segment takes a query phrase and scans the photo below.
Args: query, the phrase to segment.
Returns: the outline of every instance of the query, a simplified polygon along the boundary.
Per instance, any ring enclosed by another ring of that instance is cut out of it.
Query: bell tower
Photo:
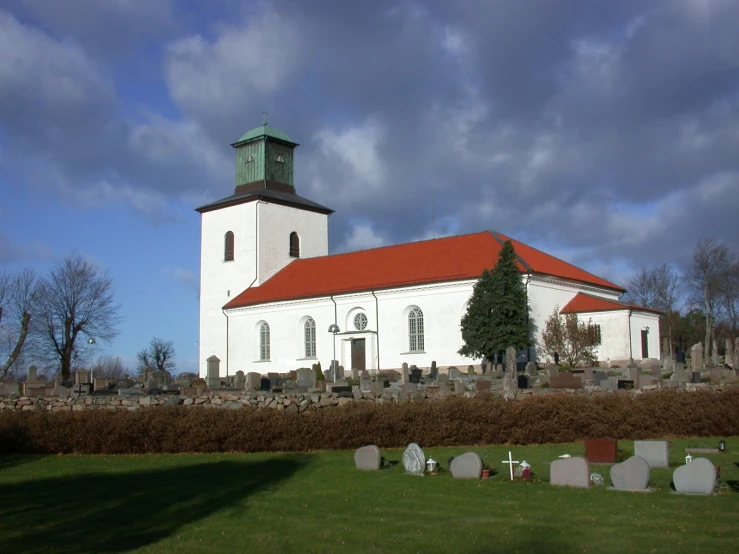
[[[294,142],[283,132],[268,126],[265,121],[262,126],[251,130],[246,133],[236,142],[231,145],[235,149],[236,159],[236,185],[235,194],[241,194],[262,189],[270,189],[295,194],[294,179],[294,149],[299,145]]]
[[[196,209],[201,215],[200,290],[200,374],[206,375],[206,359],[215,354],[221,361],[220,374],[228,374],[240,369],[246,371],[247,367],[231,367],[229,362],[231,346],[244,338],[229,337],[229,314],[225,306],[244,290],[261,285],[295,259],[328,255],[328,217],[333,210],[296,194],[294,179],[294,155],[297,144],[285,133],[264,123],[249,131],[231,145],[235,153],[235,188],[232,194]]]

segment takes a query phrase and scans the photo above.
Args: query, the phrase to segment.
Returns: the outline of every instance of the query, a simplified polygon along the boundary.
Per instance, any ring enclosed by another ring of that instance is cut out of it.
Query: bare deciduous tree
[[[137,355],[139,372],[143,371],[147,366],[158,370],[172,371],[175,367],[174,359],[176,355],[173,342],[162,339],[158,337],[152,338],[148,347],[140,351]]]
[[[0,274],[0,321],[3,338],[8,340],[8,353],[7,358],[0,366],[0,379],[4,378],[12,366],[20,357],[27,339],[31,326],[32,311],[37,292],[38,280],[35,272],[31,269],[25,269],[16,273],[6,273]],[[16,342],[11,349],[14,338]]]
[[[94,375],[101,378],[113,380],[120,380],[124,378],[128,372],[120,356],[100,356],[95,360],[93,365],[94,371]]]
[[[96,341],[109,342],[118,334],[119,314],[119,307],[114,301],[112,290],[112,280],[106,272],[100,272],[94,266],[79,255],[68,255],[63,261],[53,268],[47,278],[41,281],[38,297],[39,339],[46,351],[59,365],[65,379],[70,379],[73,356],[77,349],[77,341],[79,337],[94,337]]]
[[[672,351],[673,328],[680,316],[677,308],[681,283],[681,277],[672,266],[664,263],[649,269],[643,267],[628,281],[627,286],[628,291],[624,296],[624,301],[663,312],[662,320],[664,324],[661,328],[664,336],[668,337],[670,351]]]
[[[704,348],[706,363],[709,363],[711,338],[715,341],[715,321],[718,298],[720,291],[725,284],[732,266],[735,262],[734,258],[725,245],[721,244],[711,238],[699,240],[694,250],[691,265],[685,277],[685,281],[694,294],[693,303],[703,305],[706,323]]]

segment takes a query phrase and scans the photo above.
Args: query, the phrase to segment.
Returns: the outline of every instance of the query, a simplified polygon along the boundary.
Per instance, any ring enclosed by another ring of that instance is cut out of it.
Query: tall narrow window
[[[234,232],[229,231],[225,234],[224,243],[224,261],[234,261]]]
[[[299,258],[300,256],[300,240],[298,234],[295,232],[291,232],[289,239],[289,253],[290,257]]]
[[[269,326],[265,321],[260,327],[260,360],[265,361],[270,360],[270,330]]]
[[[305,321],[304,328],[305,356],[307,358],[312,358],[316,356],[316,328],[315,321],[311,318],[309,318]]]
[[[424,337],[423,314],[419,308],[413,308],[409,314],[409,351],[424,351]]]

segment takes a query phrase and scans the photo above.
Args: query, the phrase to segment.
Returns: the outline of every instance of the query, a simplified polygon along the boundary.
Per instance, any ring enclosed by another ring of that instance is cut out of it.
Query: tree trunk
[[[16,361],[20,354],[27,335],[31,316],[28,312],[25,312],[22,320],[20,333],[16,345],[5,363],[0,368],[0,379],[2,379],[6,376],[8,371],[15,361]]]
[[[705,313],[706,320],[705,339],[704,349],[705,367],[709,367],[710,353],[710,338],[713,321],[712,320],[710,308],[710,296],[707,283],[704,287]]]

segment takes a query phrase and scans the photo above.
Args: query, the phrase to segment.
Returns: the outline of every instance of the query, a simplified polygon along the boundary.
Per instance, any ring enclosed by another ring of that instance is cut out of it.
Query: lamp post
[[[91,390],[94,390],[94,382],[93,378],[94,366],[94,349],[96,342],[95,337],[90,337],[87,342],[90,346],[91,350],[91,355],[90,376],[90,380]]]
[[[332,360],[333,372],[333,379],[336,383],[337,373],[337,367],[338,365],[336,361],[335,350],[335,338],[336,334],[340,332],[340,328],[336,323],[332,323],[328,328],[328,332],[333,333],[333,356]]]

